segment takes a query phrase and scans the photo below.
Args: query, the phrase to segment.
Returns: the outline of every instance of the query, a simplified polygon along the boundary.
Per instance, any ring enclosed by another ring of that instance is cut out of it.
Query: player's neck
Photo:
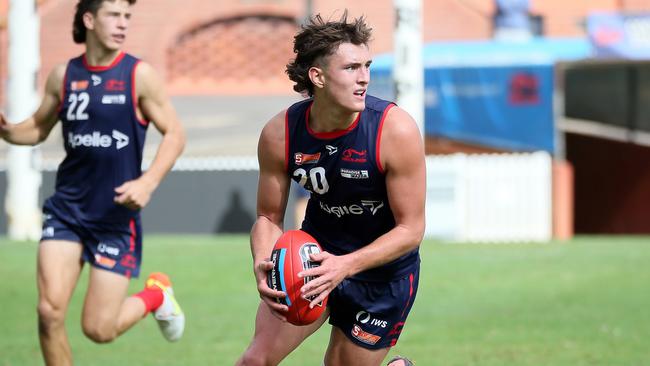
[[[326,103],[320,102],[315,99],[311,107],[309,114],[309,125],[312,130],[319,133],[324,133],[347,129],[354,123],[358,116],[358,112],[351,111]]]
[[[122,52],[120,49],[114,50],[99,46],[89,42],[86,45],[86,50],[85,54],[86,62],[91,66],[108,66],[112,64],[115,60]]]

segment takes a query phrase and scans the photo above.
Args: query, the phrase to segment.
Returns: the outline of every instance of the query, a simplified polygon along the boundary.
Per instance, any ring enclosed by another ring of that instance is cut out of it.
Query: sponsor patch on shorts
[[[99,265],[106,268],[111,269],[116,266],[116,260],[103,256],[99,254],[95,254],[95,262]]]
[[[363,331],[359,326],[355,324],[351,332],[351,335],[358,340],[362,342],[367,344],[372,345],[376,344],[381,338],[380,336]]]

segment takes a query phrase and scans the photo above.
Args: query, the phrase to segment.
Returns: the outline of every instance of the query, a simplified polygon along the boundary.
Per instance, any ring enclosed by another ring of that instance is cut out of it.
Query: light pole
[[[424,137],[424,74],[422,56],[422,0],[394,0],[396,23],[394,38],[394,50],[395,60],[393,72],[395,87],[396,103],[414,118],[420,130],[422,137]]]

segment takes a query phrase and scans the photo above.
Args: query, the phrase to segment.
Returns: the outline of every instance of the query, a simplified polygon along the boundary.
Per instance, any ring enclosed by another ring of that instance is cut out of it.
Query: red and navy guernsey
[[[58,116],[61,122],[63,139],[66,155],[57,172],[55,193],[49,200],[48,205],[62,215],[70,216],[89,224],[125,224],[140,213],[114,203],[115,193],[114,189],[127,181],[138,178],[141,174],[143,149],[148,122],[139,119],[136,114],[137,102],[135,84],[135,72],[139,59],[122,52],[111,65],[102,67],[88,65],[84,55],[70,60],[67,66],[62,91],[62,100]]]
[[[384,170],[379,159],[381,133],[384,120],[393,103],[367,95],[365,108],[347,130],[319,134],[309,127],[308,122],[312,99],[303,100],[289,107],[286,114],[286,167],[288,176],[311,193],[302,229],[312,235],[325,250],[335,255],[347,254],[367,245],[395,227],[395,220],[388,201]],[[417,249],[387,264],[358,274],[352,278],[370,281],[388,281],[408,275],[420,263]]]

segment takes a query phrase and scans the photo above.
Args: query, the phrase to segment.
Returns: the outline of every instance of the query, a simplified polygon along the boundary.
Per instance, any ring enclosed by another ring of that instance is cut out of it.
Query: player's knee
[[[117,332],[114,326],[105,325],[100,322],[95,323],[88,321],[82,322],[82,329],[85,336],[91,340],[96,343],[108,343],[114,340],[117,336]]]
[[[41,333],[46,332],[50,329],[54,328],[58,326],[63,326],[65,319],[65,308],[57,305],[49,301],[45,300],[39,300],[37,308],[38,317],[39,325],[39,330]]]

